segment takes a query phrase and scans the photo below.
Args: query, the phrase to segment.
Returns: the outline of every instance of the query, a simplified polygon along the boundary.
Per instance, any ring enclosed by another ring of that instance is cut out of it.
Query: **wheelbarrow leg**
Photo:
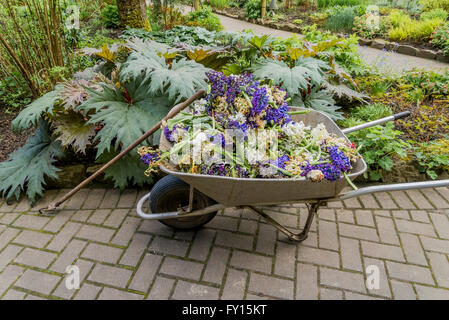
[[[269,223],[275,227],[280,231],[286,235],[287,235],[290,240],[298,242],[301,242],[307,239],[308,234],[315,214],[316,214],[318,209],[323,203],[319,201],[314,203],[310,204],[309,209],[308,216],[304,227],[301,233],[294,233],[292,232],[265,213],[264,211],[253,206],[246,206],[246,208],[250,209],[252,212],[261,216]]]

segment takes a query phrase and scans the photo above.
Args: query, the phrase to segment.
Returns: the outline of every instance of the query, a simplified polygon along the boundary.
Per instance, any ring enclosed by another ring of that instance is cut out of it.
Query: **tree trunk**
[[[117,0],[117,5],[122,26],[124,27],[128,26],[134,28],[143,28],[148,29],[149,25],[146,12],[146,5],[144,0]]]
[[[195,11],[197,11],[201,9],[201,0],[193,0],[193,6]]]
[[[265,18],[266,14],[267,0],[262,0],[261,3],[261,17],[262,19]]]

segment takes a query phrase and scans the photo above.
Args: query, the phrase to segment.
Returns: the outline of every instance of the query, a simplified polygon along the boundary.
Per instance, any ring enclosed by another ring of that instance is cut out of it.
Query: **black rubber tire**
[[[181,206],[188,206],[189,202],[189,198],[190,186],[186,183],[175,176],[171,175],[167,175],[157,182],[152,189],[150,197],[150,208],[152,213],[174,212]],[[214,218],[217,212],[213,212],[208,214],[192,217],[158,220],[163,224],[173,228],[185,230],[199,228]],[[202,193],[195,189],[193,203],[193,210],[201,209],[211,205],[216,204],[216,202]]]

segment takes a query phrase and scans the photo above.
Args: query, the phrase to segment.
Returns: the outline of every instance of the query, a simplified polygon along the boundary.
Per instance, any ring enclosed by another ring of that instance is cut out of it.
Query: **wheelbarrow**
[[[207,223],[214,218],[218,211],[233,207],[245,208],[264,219],[287,236],[291,240],[300,242],[306,239],[314,217],[320,207],[328,202],[343,200],[371,193],[422,188],[429,188],[449,186],[449,180],[394,184],[367,187],[346,192],[341,192],[348,184],[347,180],[343,179],[336,181],[325,180],[318,182],[291,178],[285,179],[242,178],[216,176],[203,174],[194,174],[179,172],[165,165],[161,165],[160,169],[167,175],[156,183],[151,192],[142,197],[137,203],[137,213],[142,219],[157,220],[164,224],[177,229],[190,229],[197,228]],[[303,230],[299,233],[292,232],[264,212],[259,206],[275,205],[289,203],[305,203],[308,208],[308,216]],[[317,111],[311,111],[306,114],[297,114],[292,116],[293,122],[303,121],[305,125],[313,127],[322,122],[328,131],[349,141],[345,134],[411,115],[408,111],[350,128],[342,130],[326,115]],[[351,181],[366,171],[367,165],[361,156],[355,163],[351,173],[347,176]],[[164,150],[170,147],[170,143],[161,134],[160,148]]]

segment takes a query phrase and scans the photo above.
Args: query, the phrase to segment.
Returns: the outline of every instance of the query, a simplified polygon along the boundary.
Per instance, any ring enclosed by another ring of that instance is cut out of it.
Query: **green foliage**
[[[59,142],[52,140],[49,134],[49,126],[47,122],[41,120],[34,136],[31,137],[23,147],[11,154],[8,160],[0,163],[0,182],[1,180],[0,191],[3,197],[7,199],[14,197],[18,199],[21,192],[26,189],[26,193],[31,203],[35,202],[37,196],[41,196],[43,192],[44,178],[46,177],[57,178],[57,173],[58,169],[53,165],[57,158],[63,154]]]
[[[413,40],[417,41],[426,40],[431,36],[435,28],[443,24],[444,20],[440,18],[436,18],[421,20],[417,20],[413,19],[407,14],[403,12],[398,10],[393,10],[389,17],[391,21],[393,28],[389,32],[389,38],[394,41],[409,40]]]
[[[433,98],[444,98],[449,95],[449,70],[444,73],[437,73],[437,72],[414,68],[414,69],[407,71],[403,73],[402,78],[406,83],[413,85],[413,88],[419,88],[423,93],[426,97]]]
[[[317,6],[320,8],[324,8],[336,6],[355,6],[363,4],[367,2],[368,1],[360,0],[317,0]]]
[[[441,139],[429,142],[430,143],[421,143],[416,146],[414,154],[418,163],[420,167],[421,172],[425,172],[431,179],[436,179],[438,176],[437,171],[443,171],[449,172],[449,141],[446,136],[446,139]]]
[[[368,122],[392,115],[393,111],[391,107],[380,103],[373,103],[375,104],[370,104],[353,108],[350,112],[350,116],[360,120]]]
[[[370,169],[363,175],[373,181],[381,180],[382,175],[382,170],[389,171],[393,168],[395,157],[403,158],[406,157],[406,151],[410,148],[410,144],[399,138],[402,132],[394,129],[394,124],[390,122],[383,127],[381,126],[377,126],[358,131],[348,134],[349,139],[360,147],[360,152]]]
[[[420,17],[421,20],[428,20],[437,19],[446,20],[448,17],[449,13],[443,9],[439,8],[435,9],[433,9],[429,11],[425,12],[422,13]]]
[[[105,6],[101,13],[102,17],[102,21],[103,25],[107,28],[112,28],[117,29],[120,25],[120,19],[117,5],[109,5]]]
[[[447,56],[449,56],[449,23],[444,24],[446,25],[442,25],[436,28],[433,33],[431,37],[430,43],[436,47],[442,49],[443,53]]]
[[[260,18],[261,12],[261,0],[250,0],[245,4],[246,16],[250,19],[256,19]]]
[[[197,26],[202,27],[210,31],[218,31],[223,30],[223,25],[222,27],[219,17],[212,13],[211,8],[207,6],[203,6],[200,10],[190,12],[188,16],[188,21],[189,19],[188,25],[193,26]]]
[[[445,10],[449,12],[449,0],[420,0],[420,2],[423,6],[423,10],[426,11],[431,11],[429,10],[440,8]]]
[[[340,11],[334,15],[329,16],[326,20],[325,23],[325,28],[332,31],[340,31],[347,32],[351,31],[354,25],[354,19],[356,16],[352,8],[347,7],[341,11]]]
[[[151,80],[148,84],[149,90],[152,94],[168,94],[170,100],[177,102],[184,98],[187,98],[194,94],[196,90],[208,87],[205,81],[207,69],[202,65],[193,61],[184,59],[167,62],[166,58],[162,55],[155,43],[151,41],[140,42],[139,51],[133,51],[124,65],[121,71],[121,79],[137,77],[144,72]]]
[[[209,4],[213,7],[219,9],[223,9],[228,7],[229,5],[229,0],[209,0]]]
[[[335,120],[343,119],[341,112],[337,111],[341,107],[335,106],[335,102],[332,95],[329,91],[325,90],[319,90],[318,88],[314,88],[303,98],[299,96],[294,97],[293,101],[293,105],[312,109],[323,112]]]
[[[392,26],[388,17],[382,16],[376,17],[379,23],[373,23],[374,17],[370,14],[366,14],[359,17],[355,17],[354,22],[354,26],[353,31],[358,35],[365,38],[372,39],[378,37],[384,37],[390,30]]]
[[[61,116],[60,114],[55,122],[56,129],[55,127],[54,133],[57,137],[56,140],[60,141],[62,147],[67,147],[71,146],[76,152],[85,153],[87,147],[91,142],[91,138],[95,136],[96,131],[95,130],[96,126],[93,124],[87,124],[83,116],[79,113],[72,111],[66,111]]]

